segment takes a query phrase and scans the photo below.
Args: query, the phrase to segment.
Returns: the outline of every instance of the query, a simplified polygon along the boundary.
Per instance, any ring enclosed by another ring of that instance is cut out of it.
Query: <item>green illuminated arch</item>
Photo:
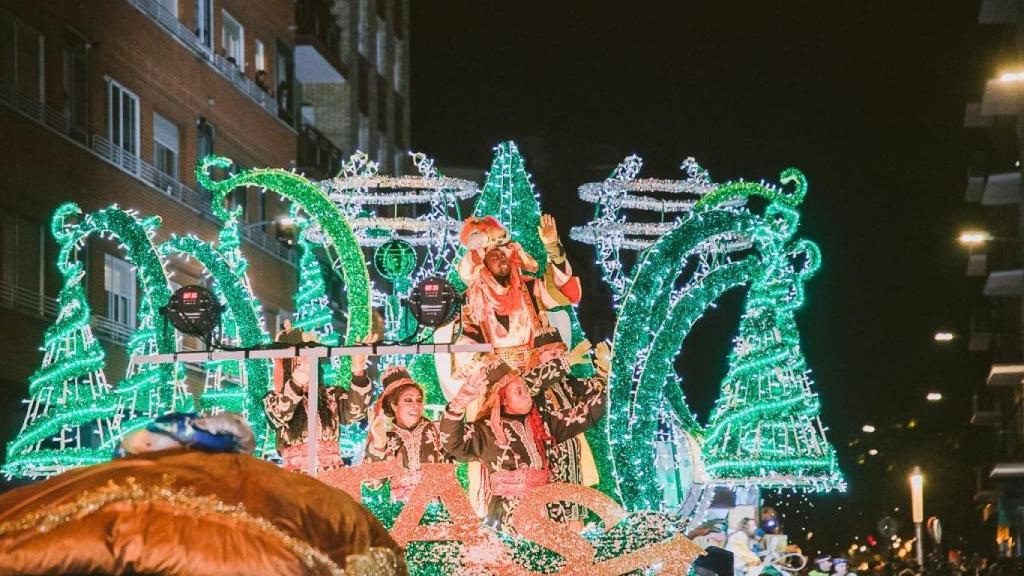
[[[258,169],[244,170],[223,180],[213,181],[208,172],[211,167],[226,169],[231,168],[232,160],[222,157],[210,156],[201,160],[196,169],[197,182],[213,193],[212,204],[215,215],[226,221],[230,216],[224,205],[224,200],[236,188],[242,186],[255,186],[276,192],[298,204],[325,234],[338,252],[347,295],[348,320],[345,343],[353,344],[366,337],[370,330],[371,296],[368,270],[361,251],[350,226],[331,200],[325,194],[320,187],[299,175],[281,169]],[[338,368],[342,374],[351,374],[351,359],[343,356]]]

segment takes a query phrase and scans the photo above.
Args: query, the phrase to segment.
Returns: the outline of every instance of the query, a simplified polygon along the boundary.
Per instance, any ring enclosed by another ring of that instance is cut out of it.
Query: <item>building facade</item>
[[[49,219],[58,205],[73,200],[87,213],[114,204],[163,218],[155,242],[190,233],[214,245],[221,223],[212,215],[209,193],[195,182],[196,159],[212,153],[231,158],[239,168],[263,166],[297,169],[313,179],[334,176],[344,158],[360,145],[390,168],[403,166],[409,136],[407,0],[322,3],[308,0],[99,0],[59,2],[6,1],[0,9],[0,131],[6,144],[0,171],[0,318],[6,335],[0,339],[0,440],[14,437],[21,423],[28,378],[41,362],[43,330],[54,321],[61,280],[55,265],[56,245],[49,231]],[[241,226],[250,277],[272,331],[293,313],[297,255],[280,232],[289,207],[277,194],[240,188],[228,201],[245,209]],[[123,346],[136,327],[139,292],[134,271],[114,239],[90,238],[81,255],[85,264],[93,330],[107,351],[107,379],[114,385],[128,367]],[[205,282],[198,263],[173,258],[168,267],[174,285]]]
[[[965,195],[967,220],[960,240],[967,251],[966,275],[976,281],[980,294],[974,305],[966,346],[987,360],[988,376],[976,385],[971,419],[978,448],[975,452],[977,487],[974,499],[983,531],[991,536],[1000,556],[1021,556],[1024,549],[1024,309],[1024,185],[1021,178],[1024,126],[1024,79],[1018,63],[1024,62],[1024,19],[1024,1],[983,0],[978,20],[991,31],[997,75],[987,80],[980,100],[967,104],[965,119],[969,162]]]

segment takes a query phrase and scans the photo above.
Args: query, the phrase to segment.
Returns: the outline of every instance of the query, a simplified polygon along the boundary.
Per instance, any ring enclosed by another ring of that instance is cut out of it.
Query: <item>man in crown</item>
[[[559,238],[554,218],[546,213],[541,218],[538,234],[545,247],[548,263],[541,277],[531,276],[539,271],[539,264],[519,243],[511,240],[508,231],[492,216],[466,220],[459,239],[467,250],[458,267],[460,278],[466,285],[466,303],[462,310],[462,332],[459,341],[463,343],[491,343],[494,347],[494,354],[515,370],[525,372],[539,365],[546,349],[562,347],[553,354],[564,353],[566,347],[557,329],[551,325],[548,313],[551,309],[579,302],[581,294],[579,278],[574,276]],[[551,473],[555,481],[588,485],[597,484],[598,477],[589,448],[584,437],[570,438],[552,448]],[[544,388],[542,407],[556,411],[570,407],[572,392],[564,389],[564,383],[557,382]],[[482,355],[456,354],[453,378],[454,384],[461,384],[481,367]],[[476,475],[471,475],[471,489],[481,501]],[[584,347],[573,351],[578,360],[589,348]],[[532,394],[541,394],[542,388],[532,387]],[[475,414],[476,405],[467,407],[471,416]],[[573,519],[561,513],[561,518]]]

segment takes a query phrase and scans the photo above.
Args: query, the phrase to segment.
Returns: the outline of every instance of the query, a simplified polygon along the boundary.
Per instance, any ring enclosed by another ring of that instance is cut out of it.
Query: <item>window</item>
[[[359,25],[358,34],[359,44],[358,48],[361,55],[365,56],[369,50],[369,11],[368,0],[360,0],[359,7]]]
[[[104,263],[104,281],[106,293],[107,311],[107,318],[114,322],[121,324],[129,328],[134,328],[136,319],[135,292],[135,270],[129,263],[110,254],[105,254]]]
[[[201,159],[214,153],[215,127],[203,117],[200,117],[197,123],[197,160]]]
[[[107,136],[116,153],[124,152],[132,156],[137,156],[139,148],[139,110],[138,97],[115,81],[107,78]]]
[[[407,147],[408,143],[405,138],[405,118],[404,113],[405,106],[404,99],[400,94],[395,94],[394,99],[394,120],[393,133],[395,137],[396,145],[403,148]]]
[[[197,23],[196,30],[196,34],[200,41],[207,49],[212,51],[213,47],[213,37],[212,33],[213,27],[213,0],[196,0],[196,17]]]
[[[378,140],[377,160],[380,164],[382,172],[386,172],[391,168],[388,166],[389,162],[388,145],[386,137],[384,134],[380,134]]]
[[[44,248],[42,230],[40,226],[28,220],[12,214],[5,214],[0,219],[0,282],[36,293],[42,293],[41,279],[43,268]]]
[[[222,43],[221,48],[226,59],[230,62],[236,65],[239,69],[244,70],[245,66],[244,41],[244,27],[226,11],[222,11]]]
[[[154,166],[159,171],[175,180],[179,179],[179,168],[180,140],[178,126],[154,111],[153,118],[153,134]]]
[[[394,58],[392,79],[395,91],[398,92],[402,92],[403,86],[403,81],[402,77],[403,71],[403,44],[399,42],[394,45],[395,54]]]
[[[178,4],[177,0],[157,0],[157,2],[164,10],[175,18],[177,18],[178,14]]]
[[[88,103],[87,76],[87,54],[86,41],[75,33],[67,32],[65,36],[65,46],[63,56],[63,73],[64,113],[69,123],[70,135],[84,143],[87,135]]]
[[[295,113],[293,108],[295,99],[293,94],[294,74],[294,63],[291,49],[278,39],[276,46],[275,82],[279,117],[290,123],[293,121]]]
[[[40,103],[44,98],[43,51],[44,47],[43,36],[37,31],[4,11],[0,11],[0,79],[6,84],[15,88],[16,99],[28,103]]]
[[[384,22],[378,19],[376,31],[376,63],[378,72],[383,74],[386,69],[387,63],[387,28]]]
[[[264,44],[259,40],[255,40],[255,46],[254,65],[256,71],[266,71],[266,60]]]
[[[369,122],[367,117],[360,115],[359,118],[359,126],[358,149],[365,151],[369,150]]]

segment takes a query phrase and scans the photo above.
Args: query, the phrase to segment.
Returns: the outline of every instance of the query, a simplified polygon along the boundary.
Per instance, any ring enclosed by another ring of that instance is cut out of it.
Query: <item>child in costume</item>
[[[492,357],[481,371],[469,380],[448,405],[440,422],[441,438],[446,451],[458,460],[479,461],[482,469],[482,495],[486,504],[486,523],[498,529],[504,524],[520,499],[530,490],[552,481],[550,459],[552,447],[585,431],[605,414],[607,397],[605,392],[609,352],[606,344],[600,344],[597,351],[597,376],[584,379],[578,385],[580,394],[573,405],[561,410],[539,410],[530,393],[531,387],[540,389],[569,377],[569,365],[564,355],[552,359],[525,373],[520,373],[499,358]],[[487,393],[477,419],[467,422],[463,417],[466,407],[486,389]]]
[[[438,423],[423,416],[425,394],[421,386],[412,379],[405,367],[395,366],[386,370],[381,379],[383,390],[374,408],[366,452],[366,461],[383,461],[400,459],[404,468],[414,472],[418,471],[422,463],[439,463],[451,461],[443,450]],[[408,475],[400,479],[392,479],[391,491],[393,500],[405,500],[411,490],[417,483],[416,475]]]
[[[277,448],[287,470],[306,470],[308,454],[307,442],[308,438],[307,399],[310,363],[307,359],[298,357],[274,360],[274,388],[263,398],[266,414],[277,435]],[[318,410],[320,430],[317,449],[317,457],[321,469],[326,470],[343,466],[338,442],[340,425],[353,423],[365,418],[371,389],[370,382],[365,372],[365,356],[352,356],[352,382],[348,390],[338,386],[320,388]],[[314,341],[313,335],[287,325],[277,336],[276,341],[283,344],[298,345]]]

